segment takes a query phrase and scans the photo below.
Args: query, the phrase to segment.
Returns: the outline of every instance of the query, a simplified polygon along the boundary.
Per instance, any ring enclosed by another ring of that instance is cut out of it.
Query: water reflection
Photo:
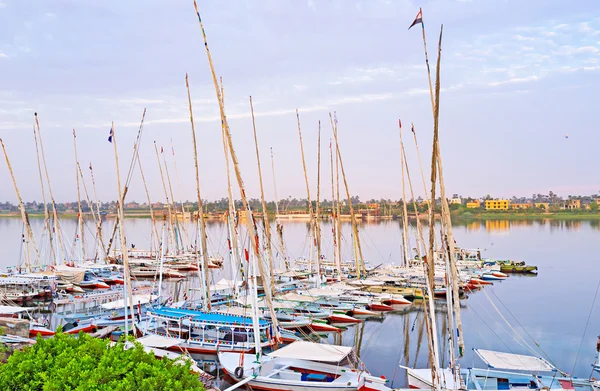
[[[467,248],[482,248],[484,257],[500,259],[520,259],[539,267],[539,276],[532,278],[512,276],[469,295],[463,302],[462,316],[467,355],[462,360],[462,366],[483,366],[471,352],[472,347],[528,354],[516,341],[514,334],[496,310],[534,347],[538,342],[559,368],[578,376],[589,377],[590,365],[594,358],[596,334],[600,327],[600,302],[591,307],[600,277],[596,271],[600,263],[595,246],[599,238],[600,221],[539,219],[471,221],[454,221],[454,233],[458,245]],[[404,371],[398,368],[398,363],[413,367],[426,367],[428,362],[427,336],[421,306],[417,303],[403,309],[349,328],[335,340],[331,335],[327,341],[356,347],[361,357],[375,376],[383,375],[392,380],[395,387],[406,386]],[[401,222],[393,220],[372,220],[359,224],[364,256],[373,265],[384,263],[398,264],[401,257]],[[20,258],[22,225],[20,218],[0,218],[0,268],[17,264]],[[308,255],[310,249],[309,230],[306,221],[283,221],[287,255],[291,258]],[[137,248],[149,247],[152,230],[150,219],[126,219],[126,229],[129,243],[135,243]],[[226,223],[217,219],[208,223],[209,248],[212,255],[228,257]],[[352,256],[352,235],[349,221],[343,221],[342,248],[345,259]],[[333,245],[330,221],[322,221],[323,253],[331,257]],[[173,287],[173,295],[180,298],[187,289],[198,287],[199,283],[196,277]],[[75,233],[75,220],[66,219],[61,221],[65,241],[70,244]],[[43,219],[31,219],[38,246],[43,246]],[[438,326],[440,344],[445,344],[444,312],[439,311]],[[191,241],[198,235],[194,223],[186,223],[185,228]],[[86,244],[88,253],[93,253],[93,234],[90,229]],[[212,276],[215,281],[222,277],[230,278],[230,267]],[[110,232],[115,220],[107,219],[104,223],[104,232]],[[410,223],[411,249],[414,245],[414,219]],[[242,245],[246,248],[249,244],[242,224]],[[590,323],[584,335],[584,327],[589,314]],[[578,356],[577,349],[581,343],[582,348]]]

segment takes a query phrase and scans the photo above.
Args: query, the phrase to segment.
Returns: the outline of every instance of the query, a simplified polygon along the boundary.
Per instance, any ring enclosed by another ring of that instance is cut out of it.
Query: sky
[[[441,65],[440,142],[447,193],[478,197],[490,194],[496,197],[528,196],[534,193],[587,194],[600,192],[595,158],[599,141],[596,86],[600,80],[600,17],[600,1],[514,0],[202,0],[198,2],[217,76],[223,76],[226,110],[247,193],[250,198],[260,198],[248,96],[253,96],[266,199],[275,198],[270,153],[273,149],[278,198],[306,198],[295,110],[299,109],[312,199],[317,195],[317,129],[321,120],[321,198],[331,199],[329,144],[332,135],[328,112],[336,112],[339,122],[339,143],[350,192],[362,199],[402,198],[398,120],[403,120],[404,138],[416,196],[423,195],[418,159],[408,124],[414,122],[426,178],[430,159],[433,123],[420,26],[407,30],[422,6],[431,66],[434,72],[440,24],[444,25]],[[226,173],[217,100],[192,0],[131,2],[113,1],[0,1],[0,136],[5,144],[23,200],[42,200],[33,135],[34,111],[38,114],[53,195],[57,203],[77,199],[73,128],[77,133],[79,160],[90,192],[89,162],[93,164],[99,200],[117,199],[117,182],[113,149],[107,138],[114,120],[122,177],[124,182],[143,109],[147,109],[140,155],[152,202],[165,201],[154,145],[163,147],[176,200],[196,200],[196,189],[185,75],[189,74],[197,137],[202,198],[211,200],[227,197]],[[6,164],[0,161],[0,200],[15,202],[16,198]],[[146,198],[140,175],[136,169],[127,199],[144,202]]]

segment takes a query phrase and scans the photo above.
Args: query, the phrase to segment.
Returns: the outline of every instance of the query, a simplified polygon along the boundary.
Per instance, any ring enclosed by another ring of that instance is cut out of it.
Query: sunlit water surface
[[[592,221],[548,221],[487,221],[454,224],[454,234],[458,244],[466,248],[482,248],[484,257],[523,260],[539,267],[539,275],[534,277],[514,275],[479,292],[472,293],[463,303],[462,318],[466,347],[465,357],[460,361],[463,367],[484,366],[472,352],[473,347],[528,354],[528,345],[534,347],[538,344],[552,361],[563,371],[586,377],[590,375],[595,353],[596,337],[600,332],[600,313],[593,303],[600,279],[596,249],[600,232],[599,223]],[[395,387],[406,386],[406,374],[397,364],[422,367],[427,365],[427,348],[423,317],[417,305],[402,312],[392,313],[350,328],[342,334],[342,345],[356,346],[367,367],[375,376],[383,375],[392,380]],[[360,224],[363,253],[373,266],[383,263],[398,263],[401,252],[400,238],[401,226],[396,220]],[[22,224],[19,218],[0,218],[0,268],[18,264],[22,258],[21,240]],[[307,223],[284,222],[286,249],[290,257],[307,256],[310,248]],[[151,219],[126,219],[127,242],[139,248],[148,248],[152,231]],[[227,226],[222,222],[210,222],[208,228],[208,242],[210,254],[228,259],[227,242]],[[75,257],[79,247],[73,245],[76,225],[74,220],[63,219],[61,223],[64,243]],[[43,219],[31,219],[42,257],[49,258],[47,240],[43,235]],[[325,221],[322,225],[324,254],[332,256],[331,225]],[[351,258],[350,225],[344,224],[343,258]],[[86,253],[94,253],[93,223],[87,222]],[[192,244],[197,233],[189,223],[182,239]],[[212,276],[213,281],[231,276],[231,269],[227,267]],[[445,325],[442,313],[437,318],[441,341],[446,340],[441,334]],[[110,219],[104,222],[105,236],[109,233],[114,222]],[[188,286],[197,285],[198,279],[190,279]]]

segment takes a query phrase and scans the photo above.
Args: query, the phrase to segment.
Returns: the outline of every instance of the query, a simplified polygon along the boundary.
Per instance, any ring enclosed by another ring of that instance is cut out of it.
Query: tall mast
[[[449,318],[450,323],[449,327],[452,331],[450,341],[451,345],[451,361],[450,366],[453,370],[456,381],[460,381],[460,378],[457,358],[454,355],[453,342],[457,337],[459,358],[463,356],[464,349],[464,345],[458,287],[458,279],[455,260],[455,248],[450,215],[449,207],[445,193],[442,163],[438,136],[439,120],[440,73],[441,48],[443,29],[443,24],[440,33],[438,48],[438,55],[436,75],[436,101],[434,123],[434,145],[437,158],[437,163],[440,187],[440,195],[442,203],[442,224],[446,231],[445,239],[448,255],[447,253],[448,260],[447,271],[449,274],[449,284],[452,284],[451,297],[447,295]],[[452,311],[454,314],[455,318],[450,314]],[[453,330],[456,325],[456,334]]]
[[[52,210],[55,228],[55,232],[58,237],[61,249],[64,249],[64,245],[62,239],[62,234],[61,236],[55,201],[53,195],[50,181],[46,163],[45,156],[42,139],[37,113],[34,113],[35,120],[37,128],[42,159],[43,164],[51,202],[52,206]],[[55,254],[56,257],[55,261],[58,266],[59,260],[59,254]]]
[[[229,150],[240,191],[242,202],[247,212],[247,223],[249,234],[255,240],[251,240],[254,251],[257,257],[257,262],[261,275],[265,276],[260,256],[258,237],[251,209],[248,203],[238,161],[232,143],[231,136],[224,108],[224,103],[222,99],[210,51],[208,46],[206,34],[202,22],[197,6],[196,1],[194,0],[194,5],[202,34],[215,90],[219,105],[222,127],[224,129],[227,139]],[[265,289],[265,299],[269,309],[275,332],[276,339],[280,340],[277,320],[275,312],[273,307],[271,293],[270,289]]]
[[[198,217],[200,240],[200,258],[202,262],[203,276],[201,279],[205,285],[203,301],[206,303],[205,308],[210,310],[211,308],[209,275],[207,253],[206,230],[203,208],[203,204],[201,196],[198,161],[197,154],[197,148],[196,135],[194,123],[191,97],[187,72],[186,74],[186,85],[188,97],[188,101],[190,117],[193,145],[195,172],[197,196],[198,208]]]
[[[342,258],[341,245],[342,230],[341,217],[341,212],[342,212],[340,200],[340,196],[339,165],[339,159],[336,151],[335,154],[335,161],[336,189],[336,195],[335,199],[337,222],[336,229],[337,249],[338,257],[340,261],[340,267],[341,267]],[[341,276],[342,271],[340,268],[340,276]]]
[[[429,351],[430,367],[435,368],[436,359],[433,358],[437,355],[437,350],[438,342],[437,329],[434,329],[435,325],[431,320],[431,314],[434,314],[434,305],[433,300],[423,300],[422,304],[427,332],[432,343],[428,344]],[[416,217],[416,222],[418,234],[416,250],[418,258],[422,260],[422,256],[427,253],[426,244],[423,234],[423,230],[418,209],[416,203],[413,202],[413,206]],[[400,139],[400,143],[402,159],[406,171],[411,197],[414,201],[415,197],[409,169],[402,137]],[[426,283],[427,289],[431,292],[431,287],[427,278]],[[427,274],[427,266],[425,262],[423,263],[425,274]],[[420,328],[419,341],[421,340],[422,334],[422,328]],[[419,347],[420,343],[416,346]]]
[[[96,245],[101,247],[103,252],[105,247],[101,237],[103,236],[99,235],[100,231],[100,226],[101,222],[99,214],[97,216],[94,209],[93,204],[90,198],[81,167],[78,161],[77,166],[78,174],[82,183],[86,200],[91,212],[96,228],[97,241]],[[96,254],[97,256],[100,254]]]
[[[334,260],[336,265],[337,271],[337,280],[341,282],[341,262],[340,257],[341,255],[338,250],[337,245],[338,236],[337,231],[338,230],[337,223],[339,216],[337,216],[336,204],[335,200],[336,200],[334,185],[334,175],[333,154],[333,150],[332,141],[330,140],[329,150],[330,154],[331,185],[332,196],[331,211],[332,222],[333,244],[333,248]]]
[[[13,184],[19,203],[19,209],[21,213],[22,220],[26,230],[28,238],[28,248],[31,244],[33,246],[35,253],[37,262],[40,263],[40,257],[37,248],[32,230],[29,221],[28,215],[26,211],[19,191],[5,146],[1,138],[0,139],[0,144],[2,148],[9,171]],[[30,261],[31,260],[27,259],[26,266],[27,271],[31,271],[31,266]]]
[[[401,166],[402,186],[403,208],[403,225],[402,232],[403,244],[404,266],[407,267],[409,262],[409,257],[408,248],[409,244],[408,237],[408,222],[407,201],[405,187],[405,166],[404,161],[405,159],[404,154],[401,153]],[[400,142],[401,150],[403,145],[402,138],[402,129],[401,122],[399,119],[399,126]]]
[[[270,148],[271,154],[271,163],[273,179],[274,194],[275,198],[276,216],[276,227],[279,240],[280,249],[280,253],[284,261],[285,267],[288,271],[290,267],[287,257],[285,248],[285,244],[283,236],[283,227],[279,219],[279,205],[277,193],[276,180],[274,159],[273,152],[273,147]]]
[[[118,205],[119,225],[119,229],[121,244],[124,273],[124,278],[126,287],[126,291],[132,322],[132,331],[135,333],[136,328],[133,315],[134,314],[133,307],[132,291],[128,253],[125,234],[124,223],[124,202],[125,192],[122,190],[120,176],[119,164],[114,124],[113,122],[111,126],[110,141],[112,142],[114,151],[117,177],[118,192],[119,200]],[[125,309],[125,332],[128,333],[128,327],[127,312]],[[133,154],[137,154],[137,149],[140,143],[136,143],[136,149]]]
[[[310,189],[308,177],[306,167],[302,136],[298,109],[296,109],[297,121],[298,127],[298,131],[300,142],[301,153],[304,175],[306,185],[308,206],[309,212],[311,230],[310,230],[314,237],[315,236],[314,221],[314,213],[311,200],[310,193]],[[320,259],[317,259],[316,265],[317,267],[316,275],[317,279],[317,284],[320,284],[321,280],[321,276]],[[310,272],[312,269],[312,261],[310,256],[308,262]]]
[[[83,219],[83,213],[81,205],[81,201],[79,176],[79,164],[78,160],[77,151],[76,132],[74,128],[73,130],[74,148],[76,168],[76,181],[78,201],[78,219],[79,237],[81,252],[82,262],[84,262],[86,258],[85,253],[84,228]]]
[[[274,273],[275,273],[271,243],[270,223],[267,211],[267,206],[265,201],[261,167],[255,120],[252,98],[250,95],[250,104],[252,119],[253,130],[256,153],[261,197],[261,200],[263,212],[263,220],[265,232],[267,254],[270,271],[271,293],[275,296],[275,280]]]
[[[224,152],[227,182],[228,198],[228,214],[227,218],[228,222],[230,237],[230,249],[232,264],[232,270],[239,268],[241,278],[243,282],[245,278],[245,271],[240,248],[237,223],[237,215],[231,182],[231,176],[229,150],[227,137],[223,127],[222,128],[222,141]],[[221,98],[224,103],[224,87],[222,78],[220,79],[221,91]],[[237,284],[235,288],[237,291]]]
[[[186,211],[182,197],[180,177],[179,176],[175,153],[174,148],[172,137],[170,140],[171,144],[171,148],[173,159],[173,163],[175,170],[177,185],[178,198],[180,201],[181,210],[182,214],[182,219],[183,217],[185,221],[185,215]],[[180,224],[180,229],[185,236],[187,242],[189,242],[189,238],[184,224]],[[172,197],[174,202],[176,206],[175,198]],[[182,239],[182,249],[184,249],[183,243]]]
[[[164,151],[161,146],[161,153],[163,158],[163,162],[167,179],[167,181],[170,197],[171,195],[171,201],[173,206],[174,214],[173,218],[174,218],[173,224],[174,234],[178,234],[175,237],[176,242],[175,243],[176,250],[179,252],[180,248],[179,249],[179,244],[181,237],[181,233],[179,227],[179,221],[177,217],[177,207],[174,195],[168,167]]]
[[[359,234],[351,198],[345,173],[337,136],[337,119],[336,117],[335,124],[330,112],[330,118],[333,130],[335,142],[336,142],[336,152],[340,167],[350,209],[353,234],[353,240],[355,251],[357,274],[357,278],[361,279],[361,272],[366,272],[364,264],[364,260],[360,243]]]
[[[98,200],[95,181],[92,164],[91,161],[89,167],[94,194],[94,201],[96,208],[98,218],[97,227],[97,233],[99,241],[100,241],[103,253],[103,258],[106,259],[108,252],[107,248],[104,243],[102,233],[102,219],[100,213],[99,198]],[[93,205],[91,205],[91,209],[93,209]]]
[[[50,224],[50,220],[45,193],[45,187],[42,174],[40,157],[38,144],[38,140],[35,125],[33,127],[33,131],[36,149],[36,154],[38,171],[39,177],[42,193],[42,198],[44,206],[44,220],[49,240],[49,244],[51,255],[51,257],[54,261],[56,258],[55,251],[53,243],[53,235],[52,228]]]
[[[321,233],[320,210],[320,177],[321,155],[321,123],[319,119],[318,126],[318,153],[317,176],[317,188],[316,209],[316,213],[314,222],[316,243],[317,247],[317,265],[320,265],[322,253],[321,246]]]
[[[151,220],[153,229],[152,232],[157,243],[161,240],[158,234],[154,212],[148,189],[146,179],[145,181],[145,176],[143,171],[139,154],[137,154],[137,160],[138,166],[142,180],[151,216]],[[151,241],[151,251],[155,242]]]
[[[162,166],[160,159],[159,152],[157,146],[156,141],[154,141],[154,145],[157,161],[159,168],[160,175],[163,188],[167,203],[167,207],[169,223],[172,243],[177,247],[174,231],[173,215],[172,214],[171,203],[167,189],[164,177]],[[162,152],[162,146],[161,149]]]

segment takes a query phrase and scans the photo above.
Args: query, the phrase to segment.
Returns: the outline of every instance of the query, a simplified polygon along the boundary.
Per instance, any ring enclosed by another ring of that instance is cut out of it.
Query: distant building
[[[380,204],[378,203],[371,203],[367,205],[368,209],[380,209]]]
[[[453,197],[453,198],[449,200],[451,201],[449,202],[452,206],[452,204],[456,204],[461,205],[462,203],[462,199],[459,197]]]
[[[580,209],[581,207],[581,200],[577,199],[570,199],[572,200],[568,200],[565,204],[564,209]]]
[[[474,200],[476,201],[468,202],[466,203],[466,207],[471,209],[480,208],[481,204],[482,203],[478,200]]]
[[[509,209],[510,201],[508,200],[486,200],[485,203],[485,209],[488,210],[507,210]]]
[[[548,210],[550,205],[548,202],[537,202],[533,205],[535,205],[535,208],[544,209],[544,210]]]
[[[526,203],[511,203],[510,206],[511,209],[528,209],[532,207],[532,204]]]

